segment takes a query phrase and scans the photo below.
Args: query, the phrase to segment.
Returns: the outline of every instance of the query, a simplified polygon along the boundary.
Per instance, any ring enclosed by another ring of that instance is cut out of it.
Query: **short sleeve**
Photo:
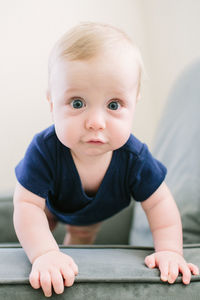
[[[154,193],[164,180],[166,175],[167,171],[166,167],[160,162],[153,157],[149,151],[147,146],[144,143],[143,146],[138,156],[133,165],[131,172],[131,182],[130,186],[131,192],[132,195],[135,200],[141,202],[145,200],[151,196]]]
[[[48,146],[42,135],[39,134],[34,137],[27,150],[24,157],[15,168],[15,172],[18,182],[24,187],[33,193],[41,197],[46,199],[50,190],[52,190],[53,186],[53,181],[54,167],[53,156],[51,152],[49,151]]]

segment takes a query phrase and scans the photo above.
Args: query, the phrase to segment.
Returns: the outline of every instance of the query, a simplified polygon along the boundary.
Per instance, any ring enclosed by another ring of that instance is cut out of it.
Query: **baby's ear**
[[[141,78],[139,78],[139,80],[137,84],[137,89],[136,98],[136,102],[138,102],[141,98]]]
[[[141,98],[141,94],[140,91],[137,95],[136,100],[137,103]]]
[[[53,110],[53,104],[51,98],[50,92],[51,91],[47,90],[46,95],[47,101],[49,102],[50,108],[51,113]]]

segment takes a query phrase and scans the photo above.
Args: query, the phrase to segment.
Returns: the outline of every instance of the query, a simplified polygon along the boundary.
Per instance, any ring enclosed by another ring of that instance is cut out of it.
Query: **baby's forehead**
[[[111,47],[103,49],[90,57],[85,59],[70,59],[64,55],[56,58],[51,67],[51,71],[56,70],[59,72],[62,70],[68,71],[76,71],[78,76],[80,71],[85,69],[90,70],[95,70],[100,73],[108,71],[118,72],[122,72],[127,69],[141,69],[141,63],[140,56],[136,49],[128,45],[121,44],[116,47]]]
[[[88,22],[90,23],[83,23],[76,26],[64,34],[61,38],[55,45],[50,53],[49,62],[49,83],[50,83],[53,72],[66,61],[74,62],[78,61],[89,62],[94,61],[98,59],[101,65],[105,66],[113,64],[113,71],[117,72],[116,68],[118,67],[118,61],[122,61],[121,67],[128,62],[129,65],[134,65],[138,64],[140,70],[140,74],[142,73],[143,67],[142,59],[139,51],[130,38],[121,30],[112,26],[107,24],[94,23]],[[100,68],[98,64],[92,65],[95,69]],[[110,55],[109,59],[106,60],[105,53]]]
[[[100,93],[103,91],[107,94],[114,94],[117,92],[118,95],[123,94],[135,87],[138,83],[140,71],[139,68],[139,64],[136,57],[133,55],[128,56],[121,52],[117,53],[111,52],[96,56],[89,60],[75,60],[71,61],[63,59],[56,63],[53,70],[51,78],[51,88],[55,88],[64,91],[69,94],[78,93],[82,91],[86,92],[93,90],[94,92],[99,91]]]

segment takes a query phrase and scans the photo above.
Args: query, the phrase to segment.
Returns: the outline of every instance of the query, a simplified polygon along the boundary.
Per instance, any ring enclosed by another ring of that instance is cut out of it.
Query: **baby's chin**
[[[113,150],[111,146],[110,148],[110,145],[106,144],[100,145],[96,144],[98,145],[83,145],[83,146],[81,150],[82,150],[81,152],[87,156],[97,156],[104,155],[104,154]]]
[[[84,147],[84,153],[89,156],[95,156],[102,155],[108,152],[112,152],[124,146],[126,143],[129,137],[125,138],[127,139],[122,139],[112,143],[110,140],[109,142],[102,145],[89,145],[88,147]]]

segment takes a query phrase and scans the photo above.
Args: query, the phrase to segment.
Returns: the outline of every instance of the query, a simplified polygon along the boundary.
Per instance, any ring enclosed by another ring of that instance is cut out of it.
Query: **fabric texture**
[[[0,194],[0,243],[17,243],[18,241],[17,237],[14,230],[13,221],[13,202],[12,195],[4,195]]]
[[[153,153],[155,157],[162,161],[168,167],[168,173],[166,181],[174,197],[180,211],[183,227],[183,239],[184,243],[200,243],[200,157],[199,153],[200,145],[200,120],[199,116],[200,112],[200,61],[197,61],[186,69],[177,80],[169,96],[163,115],[159,124],[155,140],[155,144]],[[130,236],[130,245],[152,245],[152,238],[147,221],[146,217],[140,206],[136,204],[134,212],[134,219]]]
[[[176,283],[172,285],[161,282],[158,269],[148,269],[144,264],[144,258],[154,250],[150,248],[119,247],[99,247],[91,246],[89,247],[62,247],[60,250],[69,255],[75,260],[79,267],[79,273],[75,280],[75,284],[71,288],[66,288],[63,294],[59,295],[53,294],[51,299],[64,299],[77,300],[81,299],[94,300],[112,300],[110,299],[121,300],[123,299],[130,300],[136,299],[147,300],[163,299],[168,300],[178,300],[199,299],[200,289],[200,276],[192,276],[190,285],[184,286],[181,281],[181,277],[178,277]],[[23,249],[19,248],[12,248],[0,247],[0,299],[12,300],[15,299],[25,300],[46,299],[41,289],[35,291],[29,284],[28,278],[31,268],[30,264]],[[184,249],[184,254],[187,260],[199,265],[200,263],[200,246],[196,245]]]
[[[26,188],[32,192],[46,199],[46,203],[50,211],[62,222],[75,225],[87,225],[101,221],[117,213],[129,205],[132,195],[136,201],[142,201],[148,198],[159,186],[164,180],[166,173],[166,169],[160,162],[153,158],[146,145],[142,143],[132,135],[124,146],[114,151],[110,164],[102,182],[95,196],[91,197],[86,194],[82,187],[79,175],[74,162],[69,148],[65,147],[58,139],[53,125],[35,136],[29,146],[24,158],[16,168],[16,175],[19,182]]]

